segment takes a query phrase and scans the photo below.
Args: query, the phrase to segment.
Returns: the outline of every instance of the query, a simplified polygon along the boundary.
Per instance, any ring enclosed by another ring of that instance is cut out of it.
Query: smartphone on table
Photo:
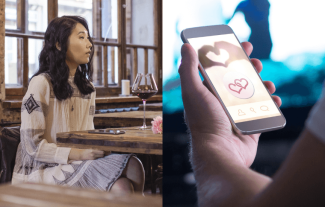
[[[205,84],[209,89],[219,100],[231,123],[235,131],[244,134],[252,134],[281,129],[286,125],[286,120],[281,111],[264,85],[261,78],[230,27],[226,25],[216,25],[203,27],[189,28],[182,31],[181,36],[184,43],[189,43],[194,48],[198,55],[200,63],[199,70],[204,79]]]

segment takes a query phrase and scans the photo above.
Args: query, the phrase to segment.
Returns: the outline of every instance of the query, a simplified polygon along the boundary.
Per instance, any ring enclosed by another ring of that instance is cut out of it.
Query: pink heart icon
[[[228,85],[230,90],[231,90],[240,94],[240,93],[243,88],[234,84],[232,84],[232,83]]]
[[[248,82],[245,78],[241,78],[239,81],[239,79],[235,79],[235,81],[234,81],[236,85],[245,89],[246,89],[247,85],[248,87]]]
[[[242,79],[235,79],[234,82],[235,84],[232,83],[228,85],[229,89],[240,94],[242,90],[242,89],[246,89],[247,85],[248,87],[248,81],[244,78],[240,78]]]

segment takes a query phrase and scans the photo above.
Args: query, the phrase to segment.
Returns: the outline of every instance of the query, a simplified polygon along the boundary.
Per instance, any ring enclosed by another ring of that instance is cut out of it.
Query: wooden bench
[[[106,206],[115,207],[162,207],[162,197],[159,195],[152,196],[146,195],[145,197],[139,194],[115,194],[89,189],[84,189],[69,187],[53,185],[30,183],[22,183],[15,185],[8,185],[8,184],[0,186],[0,206],[4,206],[11,207],[15,206],[32,207],[65,207],[69,206],[92,207],[102,207]]]

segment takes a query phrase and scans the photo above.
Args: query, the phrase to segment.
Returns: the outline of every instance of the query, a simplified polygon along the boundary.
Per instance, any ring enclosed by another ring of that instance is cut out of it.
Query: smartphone
[[[96,129],[94,130],[89,130],[88,133],[103,134],[112,134],[116,135],[121,134],[125,134],[125,131],[120,130],[106,129]]]
[[[204,79],[205,84],[214,95],[218,98],[232,125],[234,130],[242,134],[252,134],[281,129],[286,125],[286,120],[278,106],[273,100],[270,93],[264,85],[261,78],[242,47],[238,39],[230,27],[226,25],[211,26],[191,28],[186,29],[181,32],[181,38],[184,43],[189,43],[194,48],[198,55],[200,64],[199,70]]]

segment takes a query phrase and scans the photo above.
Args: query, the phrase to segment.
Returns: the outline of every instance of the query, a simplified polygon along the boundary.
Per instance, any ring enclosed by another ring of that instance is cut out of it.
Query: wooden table
[[[127,128],[120,128],[125,131],[125,134],[114,135],[110,134],[96,134],[88,133],[88,131],[79,131],[71,132],[57,133],[57,145],[60,147],[68,147],[73,148],[88,149],[90,148],[102,150],[107,152],[108,151],[128,153],[134,153],[147,154],[149,158],[151,187],[153,193],[155,193],[154,182],[154,169],[151,155],[163,155],[163,149],[162,134],[153,134],[152,130],[139,130],[138,127],[131,127]]]
[[[0,186],[0,206],[14,207],[20,206],[27,207],[65,207],[69,206],[88,207],[102,207],[106,206],[115,207],[162,207],[162,197],[157,195],[144,197],[140,194],[120,195],[95,190],[83,189],[53,185],[29,183],[22,183],[15,185],[4,185]]]
[[[139,126],[143,125],[143,111],[132,111],[128,112],[117,112],[111,113],[95,114],[94,119],[94,124],[96,128],[118,127],[126,127]],[[162,111],[147,111],[145,112],[146,120],[146,125],[151,125],[151,122],[154,118],[158,116],[162,116]]]
[[[79,131],[71,132],[57,133],[57,145],[61,147],[72,147],[79,148],[83,149],[94,148],[105,151],[111,151],[129,153],[136,153],[147,154],[162,155],[162,150],[163,146],[162,139],[162,134],[155,134],[150,130],[139,130],[138,127],[132,127],[128,128],[122,128],[125,132],[125,134],[114,135],[110,134],[96,134],[88,133],[88,131]]]

